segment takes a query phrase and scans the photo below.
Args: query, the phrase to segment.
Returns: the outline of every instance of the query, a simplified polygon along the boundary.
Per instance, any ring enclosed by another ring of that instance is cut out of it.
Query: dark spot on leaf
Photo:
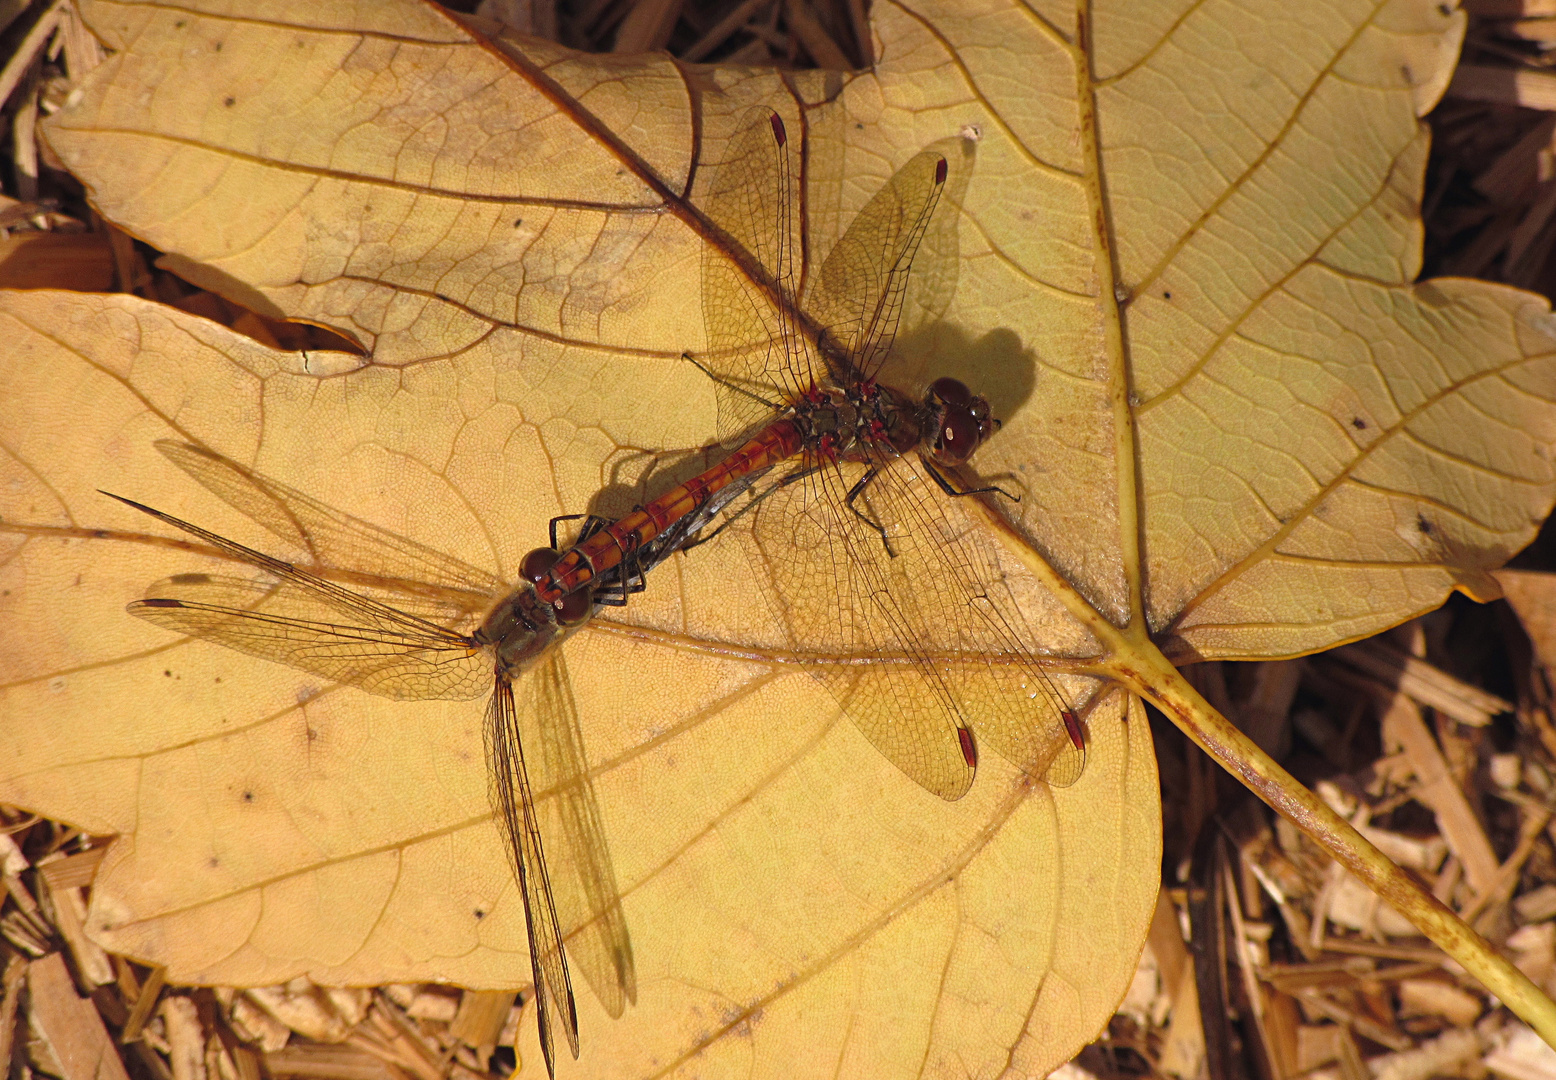
[[[109,534],[106,530],[99,529],[94,531],[93,536],[100,539],[107,538]]]
[[[478,908],[474,910],[474,917],[478,920],[484,919],[486,914],[484,910]]]
[[[252,803],[255,798],[253,791],[244,791],[242,794],[243,801],[247,803]]]
[[[229,108],[235,105],[236,98],[232,96],[229,96],[224,99],[224,105]]]
[[[1163,298],[1169,301],[1172,297],[1170,290],[1164,290],[1162,294]]]
[[[215,856],[211,856],[208,862],[208,866],[211,868],[215,868],[220,865],[219,858]]]
[[[524,219],[520,218],[515,220],[514,225],[515,228],[521,227]]]
[[[219,41],[214,43],[214,51],[218,52],[222,51],[223,46],[223,42]]]
[[[172,675],[171,670],[165,669],[164,674],[165,677],[171,677]]]
[[[220,676],[215,676],[214,681],[215,683],[219,684],[222,680]]]
[[[1359,417],[1357,417],[1352,419],[1351,424],[1356,430],[1366,430],[1368,426],[1365,420]]]
[[[175,29],[183,29],[187,24],[186,20],[179,20],[175,22]]]
[[[1424,535],[1431,535],[1433,531],[1432,523],[1426,519],[1423,515],[1418,515],[1417,522],[1417,529]]]

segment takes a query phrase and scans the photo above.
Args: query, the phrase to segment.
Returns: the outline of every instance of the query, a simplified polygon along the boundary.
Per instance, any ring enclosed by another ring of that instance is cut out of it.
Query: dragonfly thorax
[[[864,417],[858,403],[840,391],[813,389],[792,406],[792,415],[799,428],[806,446],[828,457],[846,456],[859,441]]]

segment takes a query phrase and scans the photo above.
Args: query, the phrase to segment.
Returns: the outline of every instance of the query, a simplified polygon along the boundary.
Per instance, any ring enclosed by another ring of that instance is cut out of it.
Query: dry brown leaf
[[[179,548],[119,541],[146,526],[92,492],[106,486],[251,542],[253,530],[152,451],[154,438],[195,438],[356,515],[507,575],[553,514],[578,511],[638,465],[634,449],[700,445],[713,431],[711,387],[679,357],[699,339],[700,174],[758,101],[776,105],[803,139],[810,250],[823,251],[898,164],[932,143],[951,157],[953,186],[917,266],[900,351],[905,366],[961,377],[989,396],[1007,425],[976,465],[1021,487],[1010,572],[1043,649],[1094,658],[1104,619],[1142,629],[1093,668],[1127,680],[1148,626],[1171,656],[1287,656],[1371,633],[1438,604],[1450,587],[1494,596],[1488,571],[1526,541],[1551,502],[1551,318],[1538,297],[1469,281],[1409,285],[1418,264],[1423,112],[1446,85],[1463,18],[1434,5],[1402,1],[1328,14],[1231,5],[1098,16],[1079,83],[1072,27],[1021,8],[877,7],[876,72],[862,76],[681,69],[665,58],[576,57],[541,42],[486,40],[433,6],[270,3],[242,20],[141,4],[83,5],[115,54],[48,130],[105,215],[164,249],[177,272],[262,310],[349,329],[373,358],[272,353],[198,320],[130,299],[10,297],[3,526],[8,530],[4,799],[121,834],[93,893],[103,938],[188,978],[240,983],[447,978],[482,986],[524,981],[521,917],[485,811],[477,707],[387,703],[158,633],[118,613],[151,580],[200,565]],[[740,1073],[771,1059],[792,1075],[956,1074],[1050,1068],[1098,1029],[1129,982],[1156,893],[1159,824],[1146,725],[1095,710],[1087,776],[1055,795],[988,757],[970,796],[940,805],[875,756],[814,684],[766,658],[742,560],[713,544],[661,574],[615,626],[599,622],[567,646],[639,964],[640,1004],[613,1024],[584,993],[585,1066],[633,1075],[691,1059],[706,1073]]]

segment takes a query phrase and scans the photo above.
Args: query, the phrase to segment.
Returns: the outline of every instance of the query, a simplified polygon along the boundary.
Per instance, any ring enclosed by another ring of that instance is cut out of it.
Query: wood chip
[[[462,996],[457,1014],[450,1027],[450,1035],[474,1048],[494,1047],[512,1007],[515,995],[514,991],[474,991],[466,990]]]
[[[1508,1080],[1556,1080],[1556,1052],[1531,1029],[1516,1021],[1505,1028],[1500,1044],[1484,1056],[1481,1064],[1495,1074]]]
[[[351,1029],[306,980],[295,980],[283,987],[278,986],[253,988],[244,992],[256,1004],[293,1031],[320,1042],[335,1043],[343,1041]]]
[[[114,971],[104,950],[85,935],[86,902],[79,887],[55,888],[49,885],[49,879],[44,874],[44,881],[54,918],[55,925],[70,951],[77,969],[85,980],[95,986],[106,985],[115,981]]]
[[[1513,906],[1520,919],[1527,923],[1541,922],[1556,916],[1556,884],[1544,884],[1515,899]]]
[[[777,0],[745,0],[733,10],[704,35],[696,44],[682,54],[682,59],[691,62],[697,62],[721,46],[730,37],[740,30],[763,10],[772,6]]]
[[[264,1054],[276,1054],[287,1045],[291,1036],[291,1030],[269,1013],[260,1007],[245,995],[239,995],[231,1004],[231,1022],[239,1035],[257,1043]]]
[[[414,1019],[422,1019],[448,1023],[453,1021],[460,1006],[460,998],[448,994],[430,990],[415,994],[403,1004],[408,1016]]]
[[[1370,639],[1333,650],[1332,655],[1408,695],[1415,700],[1470,726],[1486,726],[1493,716],[1514,711],[1512,703],[1452,676],[1424,660],[1410,655],[1381,639]]]
[[[1470,13],[1485,19],[1512,19],[1524,17],[1556,16],[1556,0],[1466,0],[1463,6]]]
[[[1497,879],[1500,865],[1479,821],[1463,792],[1454,781],[1435,739],[1427,728],[1414,701],[1401,693],[1392,695],[1383,713],[1382,728],[1386,744],[1399,745],[1408,756],[1419,783],[1414,796],[1436,814],[1437,823],[1448,845],[1463,865],[1465,876],[1477,894],[1485,894]]]
[[[139,1039],[146,1022],[152,1014],[165,983],[166,968],[161,965],[155,965],[151,970],[144,983],[139,986],[135,994],[131,999],[134,1003],[121,1030],[121,1042],[129,1043]]]
[[[272,1078],[289,1076],[310,1078],[314,1080],[402,1080],[396,1071],[376,1056],[353,1047],[336,1045],[305,1044],[262,1055],[266,1071]]]
[[[613,51],[620,53],[639,53],[662,50],[668,42],[681,10],[681,0],[636,0],[617,30]]]
[[[39,860],[39,871],[51,888],[75,888],[91,886],[106,852],[106,847],[100,847],[69,856],[60,855]]]
[[[847,71],[854,67],[820,22],[806,0],[786,0],[785,9],[790,29],[804,46],[806,51],[822,70]]]
[[[13,1042],[16,1030],[16,1020],[21,997],[21,988],[26,981],[29,964],[22,956],[12,954],[8,959],[3,976],[3,997],[0,1001],[0,1061],[7,1062],[12,1061]]]
[[[164,998],[159,1013],[163,1021],[165,1034],[170,1050],[169,1056],[173,1080],[207,1080],[205,1061],[206,1035],[195,1004],[189,997],[174,994]]]
[[[61,1068],[62,1080],[130,1080],[98,1012],[91,1002],[79,996],[61,955],[53,953],[29,964],[27,980],[31,1018],[39,1034],[52,1051]]]
[[[34,25],[0,71],[0,104],[6,101],[43,51],[60,22],[65,0],[57,0]]]
[[[1298,1001],[1313,1014],[1333,1020],[1353,1030],[1358,1034],[1395,1050],[1404,1050],[1414,1046],[1413,1041],[1403,1033],[1383,1025],[1351,1008],[1333,1000],[1317,990],[1304,990],[1295,995]]]
[[[1446,96],[1550,111],[1556,109],[1556,74],[1524,68],[1467,64],[1460,64],[1448,87]]]
[[[1479,998],[1446,979],[1428,978],[1403,979],[1398,984],[1401,1014],[1405,1016],[1433,1015],[1443,1017],[1456,1027],[1468,1027],[1478,1019],[1485,1005]]]

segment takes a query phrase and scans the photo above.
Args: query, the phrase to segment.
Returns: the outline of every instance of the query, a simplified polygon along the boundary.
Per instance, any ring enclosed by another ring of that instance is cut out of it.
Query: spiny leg
[[[885,527],[869,517],[855,505],[856,500],[879,474],[881,468],[879,464],[872,464],[865,474],[856,482],[845,498],[845,504],[854,515],[877,532],[889,557],[895,558],[896,554],[891,547]]]
[[[964,497],[988,493],[998,493],[1016,502],[1020,502],[1020,497],[1012,494],[998,486],[990,486],[958,491],[951,483],[927,458],[921,457],[921,461],[929,475],[946,494],[953,497]]]

